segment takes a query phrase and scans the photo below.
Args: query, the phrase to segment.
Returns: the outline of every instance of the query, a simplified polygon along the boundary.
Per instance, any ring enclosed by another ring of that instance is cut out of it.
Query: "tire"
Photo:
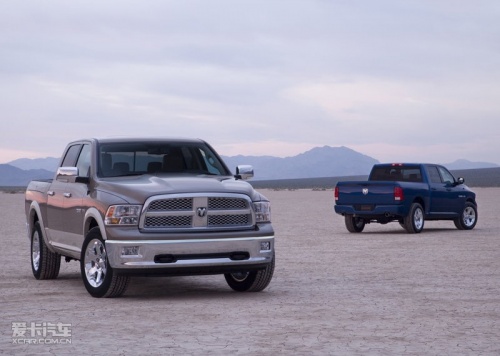
[[[61,255],[53,252],[49,250],[44,241],[41,228],[39,222],[35,222],[31,237],[31,264],[33,275],[37,280],[56,279],[60,271]]]
[[[363,231],[365,226],[365,221],[361,218],[355,217],[352,215],[345,215],[345,224],[348,231],[352,233],[359,233]]]
[[[234,290],[240,292],[259,292],[265,289],[269,284],[273,276],[275,265],[275,257],[273,253],[272,263],[268,265],[265,269],[256,271],[248,272],[241,272],[225,274],[224,276],[228,285]]]
[[[466,202],[463,210],[460,216],[454,220],[455,226],[460,230],[470,230],[474,228],[477,222],[478,217],[477,206],[470,202]]]
[[[111,267],[108,260],[104,241],[102,238],[99,228],[95,227],[89,231],[84,241],[81,254],[80,267],[83,281],[88,293],[94,297],[99,298],[104,297],[108,298],[121,296],[125,291],[128,285],[130,276],[117,274]]]
[[[417,203],[413,203],[410,208],[408,216],[404,218],[403,222],[404,228],[408,233],[420,233],[423,229],[425,221],[424,212],[421,204]]]

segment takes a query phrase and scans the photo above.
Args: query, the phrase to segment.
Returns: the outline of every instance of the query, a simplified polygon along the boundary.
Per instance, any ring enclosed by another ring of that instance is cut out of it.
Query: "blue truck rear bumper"
[[[342,215],[351,215],[369,218],[385,217],[389,216],[404,217],[408,215],[408,208],[404,205],[377,205],[373,206],[365,205],[356,206],[348,205],[335,205],[335,213]]]

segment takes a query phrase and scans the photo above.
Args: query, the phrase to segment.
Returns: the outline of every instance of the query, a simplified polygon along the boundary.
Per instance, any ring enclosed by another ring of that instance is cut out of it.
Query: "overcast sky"
[[[293,156],[316,146],[346,146],[384,162],[418,161],[448,163],[460,158],[500,163],[500,0],[359,0],[281,0],[75,1],[37,1],[1,1],[0,11],[0,164],[19,158],[59,157],[68,141],[86,137],[119,136],[167,136],[198,137],[208,141],[223,155],[254,155]]]

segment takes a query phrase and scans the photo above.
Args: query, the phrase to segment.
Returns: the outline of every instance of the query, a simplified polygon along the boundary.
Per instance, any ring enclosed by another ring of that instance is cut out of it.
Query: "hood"
[[[109,193],[121,198],[131,204],[143,204],[147,198],[157,195],[169,194],[198,193],[231,193],[244,194],[250,197],[253,201],[268,200],[253,188],[249,183],[229,176],[173,176],[165,177],[150,175],[143,175],[141,176],[117,177],[96,180],[95,189],[101,191]]]

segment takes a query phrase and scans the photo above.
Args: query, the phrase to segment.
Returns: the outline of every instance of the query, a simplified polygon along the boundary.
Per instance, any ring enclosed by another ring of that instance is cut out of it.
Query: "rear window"
[[[423,182],[422,177],[421,171],[420,167],[412,166],[378,166],[373,168],[370,176],[370,180],[375,181],[395,181],[418,182]]]

